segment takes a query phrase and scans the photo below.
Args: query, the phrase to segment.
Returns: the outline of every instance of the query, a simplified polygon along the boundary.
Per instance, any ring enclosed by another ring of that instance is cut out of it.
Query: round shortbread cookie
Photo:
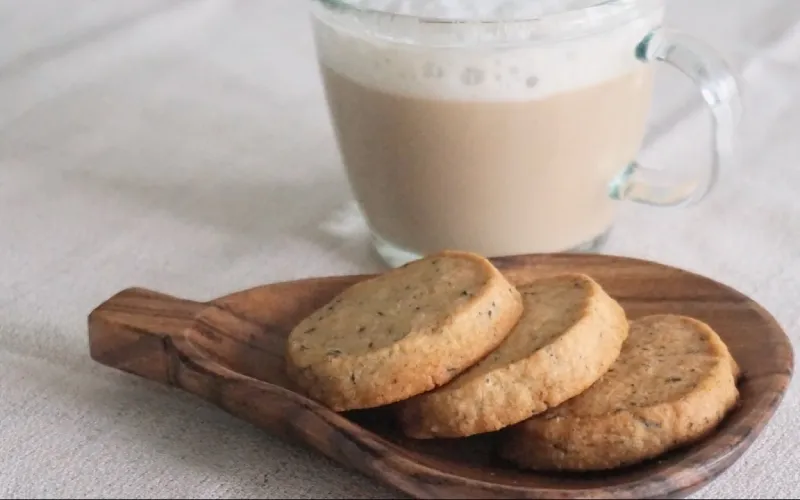
[[[540,279],[518,288],[523,297],[524,311],[518,323],[503,343],[487,357],[451,382],[435,390],[410,399],[396,406],[401,427],[408,436],[421,439],[462,437],[494,431],[517,423],[557,405],[583,392],[603,375],[615,361],[628,332],[628,324],[623,308],[589,277],[581,274],[568,274]]]
[[[435,388],[449,381],[482,358],[504,340],[523,312],[520,294],[487,259],[471,253],[447,251],[418,260],[352,286],[298,324],[290,333],[287,344],[287,374],[310,397],[336,411],[370,408],[394,403]]]
[[[655,315],[632,321],[628,338],[617,361],[603,378],[585,392],[557,408],[507,429],[501,447],[501,456],[523,467],[541,470],[604,470],[637,463],[657,456],[673,448],[693,442],[713,430],[736,403],[738,396],[735,380],[739,369],[724,343],[708,325],[691,318],[671,315]]]

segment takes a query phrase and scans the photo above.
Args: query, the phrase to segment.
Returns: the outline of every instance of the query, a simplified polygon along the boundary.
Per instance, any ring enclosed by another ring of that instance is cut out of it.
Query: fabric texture
[[[401,495],[297,445],[281,441],[193,397],[98,365],[87,356],[87,312],[114,293],[133,284],[200,301],[263,283],[317,275],[373,272],[382,268],[368,244],[367,230],[355,211],[337,153],[317,71],[306,3],[299,0],[114,0],[0,0],[0,422],[0,496],[6,497],[381,498]],[[722,174],[717,188],[705,202],[687,209],[667,210],[625,205],[605,252],[650,259],[694,271],[731,285],[765,305],[797,343],[800,338],[800,170],[800,65],[800,2],[780,0],[670,0],[668,24],[703,39],[724,54],[741,77],[745,106],[737,164]],[[773,421],[738,463],[695,497],[791,498],[800,492],[800,396],[795,382]],[[707,115],[686,79],[669,70],[661,72],[645,157],[664,164],[691,165],[706,152]]]

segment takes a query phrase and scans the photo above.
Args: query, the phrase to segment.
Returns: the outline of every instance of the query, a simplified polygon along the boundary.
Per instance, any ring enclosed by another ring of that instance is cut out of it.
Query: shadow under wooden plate
[[[366,275],[319,278],[261,286],[202,303],[135,288],[120,292],[96,308],[88,317],[91,358],[106,365],[188,391],[251,423],[286,438],[304,443],[329,457],[417,498],[646,498],[683,497],[707,484],[732,464],[751,445],[779,406],[793,373],[793,353],[790,341],[772,316],[752,300],[728,287],[692,273],[646,261],[605,255],[555,254],[503,257],[492,260],[515,285],[537,277],[566,272],[588,273],[622,304],[631,319],[654,313],[684,314],[705,321],[720,334],[743,370],[740,404],[713,434],[693,445],[669,453],[653,461],[610,472],[586,474],[543,474],[519,470],[497,459],[494,452],[495,433],[466,439],[417,441],[403,437],[384,408],[337,414],[296,392],[284,372],[284,343],[289,331],[300,320]]]

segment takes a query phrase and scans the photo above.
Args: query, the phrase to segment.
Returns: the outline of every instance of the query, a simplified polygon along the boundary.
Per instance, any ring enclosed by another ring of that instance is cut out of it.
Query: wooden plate
[[[247,421],[286,438],[304,443],[329,457],[417,498],[621,498],[682,497],[704,486],[731,465],[753,443],[779,405],[793,374],[793,353],[790,341],[770,314],[749,298],[722,284],[688,272],[650,262],[602,255],[553,254],[505,257],[492,260],[515,284],[539,276],[565,272],[584,272],[595,278],[625,309],[631,319],[654,313],[686,314],[706,322],[720,334],[743,370],[740,403],[714,434],[693,446],[674,451],[651,462],[601,474],[541,474],[518,470],[494,457],[492,433],[467,439],[416,441],[404,438],[381,409],[337,414],[295,392],[284,374],[284,346],[286,335],[296,323],[341,291],[367,276],[341,276],[271,284],[205,302],[194,302],[135,288],[122,291],[93,310],[88,319],[91,358],[103,364],[188,391]]]

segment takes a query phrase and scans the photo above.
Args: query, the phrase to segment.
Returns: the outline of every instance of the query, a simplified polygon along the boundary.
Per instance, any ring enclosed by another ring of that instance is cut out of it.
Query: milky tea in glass
[[[314,3],[314,30],[319,61],[338,146],[352,190],[371,231],[377,250],[391,266],[443,249],[467,250],[489,256],[599,249],[611,227],[618,204],[625,199],[659,205],[677,205],[701,198],[710,187],[720,162],[726,158],[733,117],[727,115],[737,95],[734,80],[713,53],[660,28],[664,13],[663,0],[524,2],[493,0],[449,2],[365,0],[320,0]],[[713,109],[716,121],[715,162],[690,186],[653,183],[634,160],[642,142],[653,90],[653,60],[661,60],[701,74],[689,74],[699,85],[716,93]],[[480,13],[465,7],[470,3],[485,6]]]

